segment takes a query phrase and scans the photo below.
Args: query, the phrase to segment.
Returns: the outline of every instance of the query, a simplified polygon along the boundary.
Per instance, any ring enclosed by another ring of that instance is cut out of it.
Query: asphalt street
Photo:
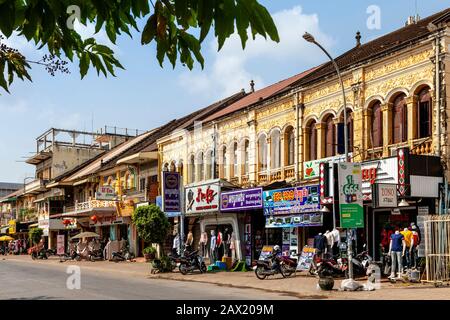
[[[52,265],[5,260],[0,260],[0,281],[2,289],[0,293],[0,299],[12,299],[16,300],[27,299],[70,299],[74,300],[83,299],[91,300],[118,299],[122,300],[129,299],[146,299],[153,300],[157,299],[222,300],[242,300],[251,299],[262,300],[285,299],[295,299],[292,297],[274,293],[267,293],[261,290],[232,288],[210,284],[194,282],[183,282],[167,280],[148,279],[144,277],[128,276],[124,273],[116,274],[99,270],[85,269],[81,265],[79,282],[76,271],[68,269],[69,264]]]

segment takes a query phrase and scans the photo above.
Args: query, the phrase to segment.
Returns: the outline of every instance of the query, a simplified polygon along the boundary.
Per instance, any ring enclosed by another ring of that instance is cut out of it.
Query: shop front
[[[263,240],[265,221],[263,213],[263,207],[262,188],[253,188],[223,192],[221,194],[220,208],[221,215],[225,215],[228,213],[236,213],[239,221],[240,232],[243,236],[242,247],[242,255],[247,265],[251,265],[253,260],[257,260],[261,253],[264,244]],[[227,252],[230,252],[233,258],[233,250],[227,247]],[[230,242],[228,246],[234,247]]]
[[[412,155],[407,148],[397,150],[397,156],[361,162],[362,191],[364,203],[364,227],[356,229],[356,251],[361,252],[365,243],[370,254],[379,260],[383,249],[388,251],[389,241],[389,235],[397,229],[409,228],[413,222],[421,228],[420,215],[436,213],[436,203],[439,197],[439,184],[443,182],[442,171],[439,157],[418,155]],[[328,207],[337,214],[334,215],[337,227],[341,226],[338,212],[339,204],[337,197],[337,191],[338,179],[336,167],[336,163],[320,163],[320,184],[321,204]],[[419,249],[419,255],[424,251]]]
[[[281,189],[263,191],[263,202],[265,221],[265,245],[280,245],[284,255],[296,255],[301,251],[304,245],[312,246],[314,235],[325,232],[324,228],[328,228],[331,232],[332,225],[329,218],[320,211],[319,185],[308,185]]]
[[[185,186],[185,236],[192,232],[193,241],[192,246],[200,249],[200,253],[211,261],[215,261],[222,260],[223,255],[231,257],[232,253],[226,245],[227,240],[233,241],[234,253],[236,260],[243,260],[244,256],[241,242],[245,221],[245,217],[238,213],[234,212],[220,212],[220,199],[222,191],[230,190],[234,186],[223,180],[219,179],[215,179],[199,184]]]

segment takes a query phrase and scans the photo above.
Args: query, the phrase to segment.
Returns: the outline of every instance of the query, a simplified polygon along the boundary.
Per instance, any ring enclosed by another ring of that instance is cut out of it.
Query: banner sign
[[[268,258],[273,252],[273,245],[264,245],[262,249],[260,255],[259,260],[263,260],[268,259]]]
[[[265,228],[288,228],[312,226],[323,226],[323,213],[310,213],[308,214],[303,214],[288,216],[282,216],[266,217],[266,223]]]
[[[221,211],[232,211],[252,209],[259,209],[263,207],[262,198],[262,188],[255,188],[253,189],[248,189],[236,191],[228,192],[223,192],[221,195]]]
[[[340,219],[342,228],[360,228],[364,227],[363,200],[361,189],[362,184],[361,163],[353,163],[345,162],[343,163],[338,163],[338,177],[339,197]]]
[[[11,234],[11,235],[16,233],[16,220],[11,220],[8,222],[9,228],[8,233]]]
[[[186,214],[199,213],[213,212],[219,210],[219,201],[220,187],[218,182],[195,186],[186,187],[185,191],[186,197]]]
[[[388,208],[397,207],[397,184],[392,184],[374,183],[373,188],[372,194],[373,206],[375,208]]]
[[[264,213],[266,216],[271,215],[281,215],[310,212],[316,212],[320,210],[319,187],[318,185],[313,185],[311,186],[306,186],[282,189],[265,191],[263,192],[264,208]]]
[[[180,174],[177,172],[163,172],[163,193],[162,191],[163,199],[163,212],[181,212],[180,189]]]
[[[310,268],[313,261],[313,258],[316,251],[316,249],[312,247],[304,246],[301,255],[299,258],[297,268],[298,271],[309,271]]]
[[[117,199],[117,195],[114,188],[110,186],[100,186],[97,191],[95,195],[95,199],[98,200],[108,201],[112,201]]]
[[[63,235],[57,235],[57,255],[64,255],[65,253],[65,236]]]

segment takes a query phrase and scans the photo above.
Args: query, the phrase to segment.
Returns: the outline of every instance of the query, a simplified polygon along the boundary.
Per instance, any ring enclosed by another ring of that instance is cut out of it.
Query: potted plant
[[[147,262],[151,261],[155,259],[156,253],[157,252],[156,248],[149,246],[151,247],[146,247],[143,251],[144,256],[146,261]]]

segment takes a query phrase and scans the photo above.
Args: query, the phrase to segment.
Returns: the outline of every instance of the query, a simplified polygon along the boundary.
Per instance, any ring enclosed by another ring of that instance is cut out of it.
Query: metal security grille
[[[426,264],[426,280],[423,282],[430,282],[436,285],[450,281],[450,215],[440,215],[430,216],[432,215],[426,217],[424,224],[425,229],[424,232]]]

